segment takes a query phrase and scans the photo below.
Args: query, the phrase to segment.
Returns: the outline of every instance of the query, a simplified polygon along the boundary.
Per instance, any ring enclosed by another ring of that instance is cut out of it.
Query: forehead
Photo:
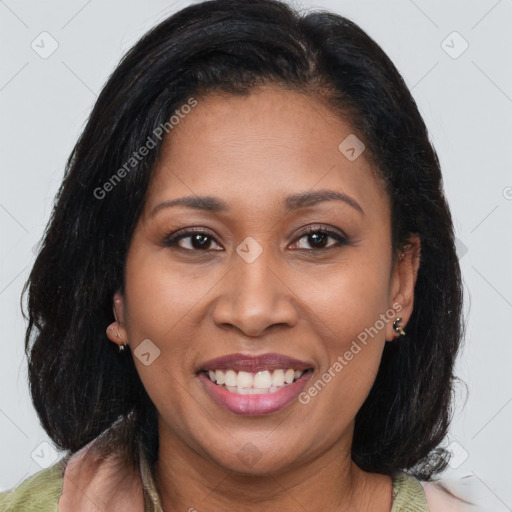
[[[304,93],[268,87],[260,87],[248,95],[211,94],[196,98],[198,104],[183,116],[164,139],[160,158],[154,171],[148,195],[148,206],[183,195],[205,195],[221,197],[231,204],[262,206],[271,197],[319,189],[332,189],[356,197],[357,201],[385,211],[388,205],[388,199],[382,186],[376,179],[363,151],[356,159],[347,157],[345,140],[359,152],[363,147],[349,123],[338,116],[322,102]]]

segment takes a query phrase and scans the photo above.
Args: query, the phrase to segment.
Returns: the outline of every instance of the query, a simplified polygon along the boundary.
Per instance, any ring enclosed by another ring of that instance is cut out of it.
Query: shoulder
[[[489,510],[488,504],[483,496],[485,495],[483,487],[473,475],[469,475],[459,478],[444,478],[434,481],[421,483],[428,501],[430,512],[481,512]]]
[[[27,512],[57,512],[59,499],[62,492],[65,463],[63,458],[57,463],[30,476],[13,489],[6,491],[0,493],[0,512],[22,511]]]
[[[392,512],[414,511],[415,512],[475,512],[485,510],[482,508],[474,508],[477,504],[473,498],[468,492],[468,488],[463,486],[468,482],[459,479],[455,480],[443,479],[428,482],[422,481],[409,474],[403,472],[393,475],[393,505]]]
[[[461,500],[451,493],[439,482],[423,482],[422,480],[421,484],[424,490],[429,507],[429,512],[462,512],[466,509],[462,508],[464,504]]]

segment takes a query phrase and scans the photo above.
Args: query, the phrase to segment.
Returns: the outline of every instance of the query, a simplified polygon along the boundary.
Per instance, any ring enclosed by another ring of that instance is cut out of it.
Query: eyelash
[[[349,244],[347,237],[335,231],[317,226],[309,226],[294,240],[293,245],[305,237],[312,234],[321,234],[326,235],[330,238],[334,239],[336,243],[328,247],[307,249],[295,249],[295,250],[311,252],[321,252],[337,248]],[[168,247],[172,247],[177,246],[178,249],[181,249],[188,252],[205,253],[210,252],[210,249],[201,250],[197,249],[189,249],[178,246],[177,245],[180,240],[188,238],[194,235],[204,235],[210,239],[218,245],[220,245],[214,236],[205,231],[202,228],[190,229],[175,236],[172,234],[166,237],[163,244]],[[221,250],[214,249],[216,252]]]

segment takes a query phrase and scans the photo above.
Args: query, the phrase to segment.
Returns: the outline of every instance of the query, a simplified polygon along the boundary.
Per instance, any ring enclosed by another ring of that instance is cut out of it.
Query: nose
[[[234,262],[229,273],[224,278],[220,290],[220,296],[215,303],[213,314],[213,321],[220,327],[230,327],[238,329],[245,335],[251,337],[257,337],[263,335],[266,331],[279,326],[293,327],[298,322],[298,315],[296,305],[296,295],[292,292],[293,286],[289,274],[285,275],[279,271],[279,266],[267,257],[268,251],[264,251],[256,260],[249,263],[237,254],[233,254]]]

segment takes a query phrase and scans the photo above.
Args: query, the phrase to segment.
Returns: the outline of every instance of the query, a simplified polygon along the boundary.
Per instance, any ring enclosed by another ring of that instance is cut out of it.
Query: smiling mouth
[[[277,392],[299,380],[306,374],[312,372],[313,368],[302,370],[291,368],[286,369],[266,370],[256,372],[238,371],[231,369],[203,370],[202,373],[207,376],[209,380],[218,386],[223,388],[231,393],[243,395],[252,395],[273,393]]]

